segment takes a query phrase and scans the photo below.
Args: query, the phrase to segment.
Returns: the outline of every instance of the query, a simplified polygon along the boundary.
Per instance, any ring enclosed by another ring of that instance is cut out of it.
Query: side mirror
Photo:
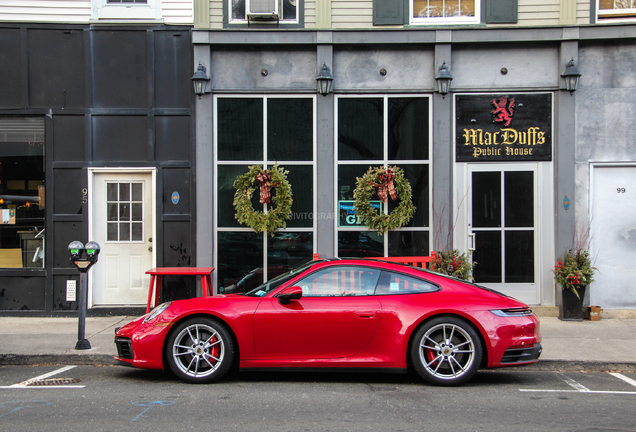
[[[298,300],[302,298],[302,288],[298,286],[292,286],[284,289],[280,292],[278,296],[278,300],[281,305],[285,305],[289,304],[291,300]]]

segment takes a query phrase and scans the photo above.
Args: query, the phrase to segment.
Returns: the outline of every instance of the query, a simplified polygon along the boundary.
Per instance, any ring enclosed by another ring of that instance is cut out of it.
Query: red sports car
[[[302,368],[316,370],[347,368],[356,370],[405,371],[410,365],[428,382],[440,385],[455,385],[466,382],[481,368],[525,365],[537,362],[541,351],[538,319],[528,306],[514,299],[483,287],[410,266],[366,259],[332,259],[311,262],[279,276],[244,294],[234,294],[175,301],[162,304],[146,315],[116,330],[117,361],[140,368],[170,369],[182,380],[194,383],[205,383],[219,380],[236,361],[241,369],[266,368]]]

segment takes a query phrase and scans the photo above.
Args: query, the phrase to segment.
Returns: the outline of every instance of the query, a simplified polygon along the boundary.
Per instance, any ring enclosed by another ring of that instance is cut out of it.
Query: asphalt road
[[[521,369],[510,369],[479,372],[469,384],[455,388],[432,387],[411,375],[323,373],[237,373],[217,384],[205,385],[187,384],[158,372],[116,367],[46,365],[42,366],[0,366],[0,431],[185,431],[194,430],[217,431],[511,431],[634,431],[636,427],[636,373],[534,371]]]

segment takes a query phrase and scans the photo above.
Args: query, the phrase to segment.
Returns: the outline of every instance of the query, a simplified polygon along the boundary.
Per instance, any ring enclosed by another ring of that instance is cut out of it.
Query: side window
[[[226,0],[228,3],[229,13],[228,22],[231,24],[247,23],[248,21],[264,23],[272,23],[276,24],[283,23],[299,23],[299,17],[300,7],[302,0]]]
[[[406,294],[421,293],[434,292],[439,290],[439,287],[427,281],[398,273],[383,271],[376,290],[376,295],[389,295]]]
[[[332,267],[330,268],[321,270],[299,281],[296,285],[302,288],[304,297],[321,297],[364,296],[373,295],[380,275],[380,270],[372,269],[361,267]]]
[[[93,18],[96,19],[160,19],[161,0],[92,0]]]
[[[636,15],[636,0],[598,0],[598,21],[608,21],[612,20],[616,21],[633,19]]]

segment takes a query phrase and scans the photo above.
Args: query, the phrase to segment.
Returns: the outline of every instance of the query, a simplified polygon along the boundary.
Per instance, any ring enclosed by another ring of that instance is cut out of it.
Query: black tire
[[[462,319],[450,316],[440,316],[427,322],[418,329],[413,339],[410,351],[411,357],[414,367],[420,376],[429,383],[436,385],[451,386],[465,383],[473,377],[479,368],[482,356],[482,346],[480,338],[472,326]]]
[[[179,378],[184,381],[198,384],[215,382],[223,377],[231,367],[234,356],[234,342],[227,327],[223,324],[213,319],[204,317],[197,317],[185,321],[180,324],[171,332],[166,345],[166,358],[171,371]]]

